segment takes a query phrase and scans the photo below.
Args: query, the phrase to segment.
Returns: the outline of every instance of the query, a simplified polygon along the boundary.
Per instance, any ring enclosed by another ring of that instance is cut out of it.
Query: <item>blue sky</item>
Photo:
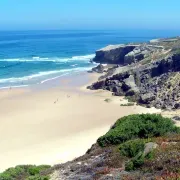
[[[97,29],[166,29],[180,29],[180,0],[0,0],[0,30],[27,29]]]

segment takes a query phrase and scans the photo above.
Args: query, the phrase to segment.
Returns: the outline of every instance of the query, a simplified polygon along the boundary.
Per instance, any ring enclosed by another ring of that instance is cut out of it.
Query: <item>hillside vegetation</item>
[[[80,179],[84,180],[86,179],[103,180],[107,179],[109,180],[120,179],[131,180],[144,179],[142,180],[151,179],[161,179],[176,180],[180,178],[180,128],[176,127],[171,119],[162,117],[161,115],[153,114],[137,114],[135,115],[129,115],[118,120],[107,133],[98,139],[96,144],[95,144],[88,150],[86,154],[70,162],[60,165],[54,167],[55,172],[52,176],[52,179]]]
[[[180,134],[180,128],[176,127],[171,119],[162,117],[161,115],[151,114],[142,114],[140,115],[130,115],[122,118],[118,120],[112,128],[103,136],[98,139],[98,144],[102,147],[108,146],[117,145],[121,156],[125,156],[125,157],[129,158],[125,164],[125,169],[128,171],[135,170],[138,168],[145,166],[149,167],[145,169],[155,170],[165,170],[165,167],[168,168],[168,165],[171,165],[170,169],[175,173],[180,173],[180,146],[179,142]],[[164,138],[164,142],[167,146],[164,150],[159,142],[160,138]],[[159,159],[161,159],[161,168],[159,169],[158,166]],[[145,149],[148,149],[148,152],[145,152]],[[159,148],[153,148],[157,146]],[[146,147],[149,146],[149,149]]]
[[[113,145],[119,144],[132,139],[141,138],[148,138],[162,136],[168,133],[175,133],[180,130],[176,127],[175,127],[171,119],[165,118],[164,118],[160,115],[152,114],[154,115],[148,114],[142,114],[140,115],[130,115],[122,118],[118,120],[112,128],[103,136],[98,139],[98,142],[100,146]]]
[[[38,166],[32,165],[20,165],[13,168],[10,168],[5,171],[2,173],[0,173],[0,180],[49,180],[50,178],[50,177],[44,174],[43,175],[43,170],[44,171],[50,168],[52,166],[46,165],[42,165]]]

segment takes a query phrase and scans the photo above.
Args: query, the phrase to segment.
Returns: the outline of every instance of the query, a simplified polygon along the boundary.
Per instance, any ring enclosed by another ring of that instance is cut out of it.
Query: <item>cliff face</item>
[[[130,64],[135,62],[140,61],[151,55],[153,53],[157,52],[162,53],[164,50],[163,46],[152,45],[146,44],[141,44],[137,45],[111,45],[96,51],[96,55],[93,61],[99,63],[103,63],[114,64],[125,65]]]
[[[101,63],[118,64],[124,64],[124,61],[125,55],[132,51],[136,46],[136,45],[112,45],[108,46],[102,49],[96,51],[96,55],[94,59],[93,60],[94,62]]]
[[[161,60],[154,61],[147,65],[136,65],[128,68],[126,71],[115,74],[102,80],[95,83],[87,88],[94,89],[102,89],[111,91],[114,95],[119,96],[128,96],[134,101],[136,101],[141,104],[144,104],[149,107],[154,106],[157,108],[170,109],[180,109],[180,54],[175,54]]]
[[[149,66],[150,71],[152,71],[151,73],[151,77],[159,76],[159,75],[170,72],[176,72],[180,71],[180,54],[175,54],[173,55],[168,57],[168,58],[153,62],[151,66]]]
[[[95,83],[88,87],[90,89],[102,89],[107,90],[113,92],[113,95],[120,96],[128,96],[132,100],[137,102],[137,103],[146,105],[148,107],[153,107],[164,109],[180,109],[180,37],[175,38],[156,40],[149,43],[140,44],[136,45],[120,45],[112,46],[112,45],[97,51],[94,61],[102,63],[115,63],[124,67],[115,67],[114,70],[110,70],[104,75],[100,77],[99,81]]]
[[[180,55],[176,54],[164,59],[163,59],[153,63],[148,67],[139,71],[139,79],[140,83],[139,86],[140,92],[138,100],[139,103],[145,104],[149,106],[155,106],[156,108],[171,109],[180,109]],[[138,73],[136,70],[136,77],[138,77]]]

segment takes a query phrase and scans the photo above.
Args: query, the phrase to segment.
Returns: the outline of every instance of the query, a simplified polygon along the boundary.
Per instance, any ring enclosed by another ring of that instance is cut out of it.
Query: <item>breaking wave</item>
[[[60,74],[62,76],[63,75],[72,74],[70,73],[85,71],[91,69],[88,67],[89,68],[85,67],[80,67],[78,68],[70,69],[66,69],[51,71],[38,72],[38,73],[27,76],[21,77],[14,77],[2,79],[0,79],[0,84],[5,83],[19,83],[29,81],[33,79],[37,79],[41,77],[46,76],[48,77],[50,75]],[[57,77],[51,77],[53,78],[43,80],[43,81],[40,82],[43,83],[51,79],[53,79],[57,78]],[[60,77],[59,75],[58,78],[59,76]]]
[[[9,62],[45,62],[43,61],[47,62],[45,61],[50,62],[60,62],[75,61],[85,61],[93,59],[95,56],[95,54],[88,54],[90,55],[76,56],[64,58],[54,57],[50,58],[46,57],[41,57],[35,56],[31,58],[18,58],[4,59],[0,59],[0,61]]]

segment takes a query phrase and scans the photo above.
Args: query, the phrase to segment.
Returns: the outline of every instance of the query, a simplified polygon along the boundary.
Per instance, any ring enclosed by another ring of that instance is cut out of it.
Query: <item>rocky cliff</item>
[[[132,63],[143,60],[144,59],[153,53],[157,53],[157,52],[161,53],[164,52],[164,47],[162,46],[153,45],[149,44],[140,44],[136,45],[110,45],[106,47],[96,51],[96,55],[94,59],[92,60],[98,63],[99,63],[118,64],[123,65],[131,64]]]
[[[106,47],[96,51],[96,55],[94,59],[92,60],[98,63],[102,63],[119,64],[124,64],[124,59],[125,55],[132,51],[133,51],[133,49],[137,46],[135,45],[110,45]]]
[[[138,65],[134,67],[131,67],[127,70],[113,75],[95,83],[87,88],[94,89],[102,89],[112,91],[114,95],[119,96],[127,96],[134,101],[136,101],[140,104],[144,104],[149,107],[154,106],[157,108],[170,109],[180,109],[180,55],[175,54],[164,59],[153,62],[147,65]]]
[[[158,43],[159,44],[144,44],[136,45],[136,47],[130,48],[134,49],[125,55],[125,50],[122,54],[123,49],[130,46],[116,46],[116,52],[114,55],[116,58],[117,51],[122,55],[117,64],[123,63],[124,67],[115,67],[113,72],[111,68],[111,73],[112,74],[108,73],[100,78],[101,80],[88,87],[90,89],[102,89],[107,90],[113,92],[113,95],[120,96],[128,96],[128,98],[140,104],[143,104],[149,107],[155,106],[153,107],[164,109],[180,109],[180,48],[178,48],[180,43],[180,39],[176,39],[172,46],[168,43],[172,43],[172,41],[165,40],[161,40],[162,45]],[[113,57],[113,52],[111,47],[109,52],[109,48],[101,49],[101,53],[104,52],[104,56],[101,56],[101,61],[107,52],[109,58]],[[99,56],[96,56],[95,59],[96,60]],[[129,63],[131,65],[124,66]],[[106,62],[107,60],[107,54],[106,56]]]

